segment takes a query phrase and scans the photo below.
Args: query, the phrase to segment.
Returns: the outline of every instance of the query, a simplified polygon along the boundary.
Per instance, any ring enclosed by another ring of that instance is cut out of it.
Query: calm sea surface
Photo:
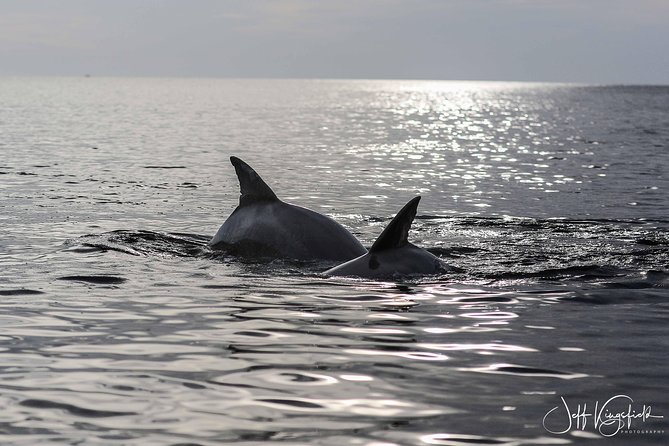
[[[669,87],[589,86],[551,84],[372,81],[57,78],[0,78],[0,443],[4,445],[211,445],[223,444],[356,445],[462,445],[669,444]],[[205,245],[237,203],[240,189],[228,156],[236,154],[255,168],[282,199],[328,214],[346,226],[368,247],[405,201],[417,195],[423,196],[410,238],[462,272],[397,284],[326,278],[320,272],[333,265],[286,262],[255,263],[212,252]]]

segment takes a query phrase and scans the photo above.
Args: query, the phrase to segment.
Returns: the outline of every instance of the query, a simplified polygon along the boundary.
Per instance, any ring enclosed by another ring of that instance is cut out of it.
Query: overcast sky
[[[554,81],[600,83],[646,83],[669,84],[669,0],[0,0],[0,75],[66,75],[252,77],[381,78],[420,79]]]

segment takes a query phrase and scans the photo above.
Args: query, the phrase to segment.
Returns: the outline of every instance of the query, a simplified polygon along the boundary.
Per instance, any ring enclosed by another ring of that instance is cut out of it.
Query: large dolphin
[[[341,276],[352,276],[373,279],[389,279],[413,276],[436,274],[448,271],[447,267],[435,256],[427,251],[408,242],[408,233],[417,211],[417,207],[421,197],[417,196],[408,202],[397,214],[384,230],[367,253],[331,269],[325,272],[326,275]]]
[[[265,257],[304,260],[346,261],[363,254],[367,251],[358,240],[345,228],[330,218],[308,209],[283,202],[251,167],[239,158],[231,156],[230,160],[240,181],[241,194],[238,206],[222,225],[209,244],[214,249],[224,249],[234,254],[246,257]]]

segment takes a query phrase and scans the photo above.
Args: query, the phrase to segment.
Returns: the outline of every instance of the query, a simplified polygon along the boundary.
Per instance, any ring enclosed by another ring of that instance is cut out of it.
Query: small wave
[[[577,265],[560,268],[551,268],[535,271],[516,271],[504,272],[490,275],[490,278],[497,279],[520,279],[535,278],[547,280],[564,279],[572,279],[586,280],[601,279],[625,276],[629,271],[624,270],[613,266],[591,265]]]
[[[90,418],[100,418],[133,415],[137,414],[133,412],[107,411],[84,408],[70,404],[54,402],[54,401],[35,399],[28,399],[20,402],[20,405],[26,407],[42,409],[54,409],[67,411],[73,415]]]
[[[472,297],[471,297],[464,296],[452,299],[452,302],[463,303],[461,304],[484,303],[516,303],[517,299],[511,297],[499,296]]]
[[[67,249],[70,251],[83,253],[96,251],[101,252],[113,251],[136,256],[147,255],[168,255],[180,257],[197,257],[204,253],[209,238],[198,234],[176,233],[165,233],[141,230],[118,230],[106,233],[86,235],[74,240],[69,240],[68,245],[75,245]]]
[[[560,299],[565,301],[595,305],[637,304],[642,303],[667,302],[667,293],[666,289],[651,288],[614,287],[608,286],[604,289],[577,290]],[[631,292],[632,288],[635,291]]]
[[[128,280],[121,277],[105,275],[73,275],[71,276],[65,276],[57,278],[59,280],[75,281],[91,283],[93,284],[108,285],[120,284],[125,282]]]
[[[653,246],[669,246],[669,237],[661,238],[657,236],[653,237],[655,238],[637,238],[636,243],[640,245]]]
[[[5,296],[31,295],[45,294],[41,291],[28,289],[12,289],[10,290],[0,290],[0,295]]]
[[[536,377],[548,377],[564,379],[570,379],[587,377],[588,375],[580,373],[573,373],[541,368],[510,364],[493,364],[489,366],[461,369],[465,371],[471,371],[483,373],[501,374]]]
[[[446,434],[441,433],[439,434],[425,435],[421,437],[421,441],[426,444],[435,445],[455,446],[478,445],[499,445],[497,446],[509,445],[508,441],[487,437],[475,435]],[[510,444],[518,445],[515,442]]]
[[[136,256],[142,255],[141,253],[128,247],[116,246],[111,244],[99,243],[89,243],[85,242],[78,246],[68,249],[68,251],[81,253],[102,252],[114,251]]]
[[[440,247],[432,247],[426,248],[426,250],[436,256],[441,257],[448,257],[453,258],[460,257],[464,255],[469,255],[485,251],[485,249],[481,247],[473,248],[475,247],[457,246],[446,247],[448,248]]]
[[[256,401],[270,404],[280,406],[287,406],[291,408],[304,409],[324,409],[325,406],[309,401],[298,399],[273,399],[267,398],[265,399],[257,399]]]
[[[631,289],[663,288],[669,288],[669,272],[656,270],[652,270],[647,272],[637,279],[606,282],[603,285],[608,288]]]

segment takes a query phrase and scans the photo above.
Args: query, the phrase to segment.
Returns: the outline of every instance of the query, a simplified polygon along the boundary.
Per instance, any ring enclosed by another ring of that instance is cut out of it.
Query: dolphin
[[[367,253],[328,270],[324,274],[334,276],[352,276],[373,279],[392,279],[410,276],[429,275],[447,272],[448,268],[435,256],[429,252],[408,242],[408,232],[416,215],[417,207],[421,197],[417,196],[408,202],[397,214],[379,236]]]
[[[344,227],[332,219],[317,212],[281,201],[272,190],[250,166],[239,158],[231,156],[230,161],[234,167],[240,183],[241,194],[238,206],[226,220],[209,243],[212,249],[224,249],[233,254],[245,257],[264,257],[312,261],[317,260],[339,262],[346,261],[364,254],[366,250],[358,240]]]

